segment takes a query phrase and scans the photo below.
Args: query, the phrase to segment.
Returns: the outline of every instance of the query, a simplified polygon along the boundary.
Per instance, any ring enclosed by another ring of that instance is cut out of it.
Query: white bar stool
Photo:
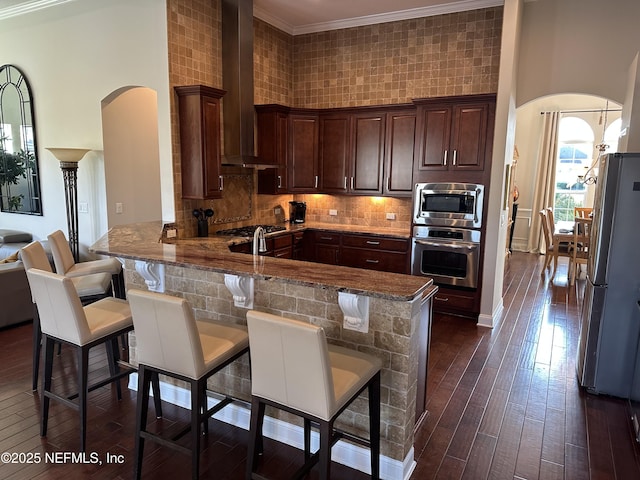
[[[58,230],[48,235],[48,239],[57,273],[69,277],[74,277],[97,273],[109,273],[112,277],[114,295],[118,298],[125,299],[126,295],[122,265],[117,259],[113,258],[102,259],[84,262],[76,263],[66,238],[62,231]]]
[[[140,479],[145,439],[151,440],[192,456],[192,478],[197,479],[199,474],[200,438],[200,424],[208,433],[208,418],[233,401],[228,395],[211,409],[207,408],[206,386],[208,378],[244,354],[248,352],[248,336],[246,327],[210,321],[196,321],[190,306],[185,299],[152,292],[130,289],[128,295],[135,327],[139,376],[136,418],[135,461],[135,478]],[[170,439],[146,430],[150,378],[152,373],[164,374],[185,381],[190,385],[191,399],[191,424]],[[175,442],[190,430],[192,444],[190,450]]]
[[[304,438],[305,464],[294,474],[293,478],[302,478],[316,463],[320,463],[320,479],[330,479],[331,446],[341,438],[370,447],[371,453],[371,478],[379,479],[380,433],[380,359],[354,350],[327,344],[324,329],[310,324],[256,311],[247,311],[247,318],[251,355],[252,399],[250,430],[250,440],[247,457],[246,479],[265,478],[255,473],[258,456],[262,451],[262,427],[266,404],[304,418]],[[370,440],[335,430],[333,426],[335,420],[366,388],[368,392]],[[310,448],[311,422],[319,425],[320,445],[319,451],[311,455]]]
[[[126,333],[133,328],[129,307],[126,301],[110,297],[102,299],[83,307],[71,279],[54,273],[31,268],[27,272],[30,287],[39,311],[44,345],[44,359],[45,365],[41,393],[42,397],[41,436],[46,437],[50,398],[80,411],[80,451],[86,451],[87,396],[89,392],[128,375],[134,369],[120,369],[118,363],[118,352],[117,337]],[[56,394],[51,390],[54,342],[61,342],[75,349],[77,356],[77,373],[78,393],[65,397]],[[110,376],[94,385],[88,386],[88,372],[89,350],[98,344],[106,344],[107,348]],[[117,387],[118,399],[122,399],[119,381]],[[78,403],[74,401],[78,396]]]
[[[111,281],[111,275],[108,273],[97,273],[78,277],[75,277],[71,279],[83,306],[106,297],[112,296]],[[52,272],[51,266],[45,250],[40,242],[35,241],[22,248],[20,252],[20,258],[24,265],[25,271],[34,268],[44,271]],[[32,389],[37,391],[37,385],[42,341],[42,334],[38,310],[35,299],[32,293],[32,299],[34,306],[33,329],[33,357],[32,380]]]

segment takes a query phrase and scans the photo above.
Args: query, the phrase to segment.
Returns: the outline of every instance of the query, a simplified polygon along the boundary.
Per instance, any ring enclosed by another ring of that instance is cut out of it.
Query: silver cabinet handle
[[[354,177],[351,177],[351,190],[354,190]]]
[[[391,191],[391,181],[390,177],[387,177],[387,190],[390,191]]]
[[[333,240],[333,237],[320,237],[321,240]]]
[[[380,245],[380,242],[378,241],[367,241],[365,242],[369,245]]]
[[[457,160],[457,150],[454,149],[453,152],[453,166],[456,166]]]
[[[313,187],[317,189],[318,187],[319,178],[317,174],[315,177],[315,187]]]
[[[282,177],[279,175],[277,176],[278,180],[277,188],[282,188]]]
[[[222,191],[223,191],[224,187],[224,180],[222,175],[220,175],[219,178],[219,190]]]
[[[435,300],[443,302],[448,302],[449,300],[449,298],[445,297],[441,297],[437,296],[436,295]]]
[[[347,190],[347,176],[345,176],[344,179],[344,189]]]
[[[445,150],[444,153],[444,160],[443,165],[446,166],[447,166],[448,152],[448,150]]]
[[[379,262],[379,260],[367,259],[366,258],[366,263],[374,264],[378,264]]]

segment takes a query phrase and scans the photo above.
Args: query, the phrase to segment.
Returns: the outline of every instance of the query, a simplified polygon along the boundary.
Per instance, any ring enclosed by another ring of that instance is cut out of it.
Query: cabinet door
[[[416,120],[415,112],[387,113],[387,120],[385,150],[385,169],[384,194],[395,196],[411,196],[413,187],[412,177],[413,171],[414,147]]]
[[[258,156],[262,164],[269,164],[277,167],[258,170],[258,194],[282,194],[287,192],[288,141],[288,117],[287,113],[270,111],[266,112],[258,111],[257,120]]]
[[[454,107],[451,150],[452,150],[451,168],[458,170],[484,170],[485,149],[487,138],[487,129],[489,110],[489,104],[478,104],[476,105],[458,105]]]
[[[348,190],[348,178],[350,174],[349,164],[350,162],[350,115],[349,114],[339,115],[324,116],[320,118],[320,188],[322,192],[331,193],[346,193]]]
[[[451,121],[452,112],[451,107],[447,106],[439,107],[433,106],[423,106],[418,109],[418,129],[416,138],[419,143],[417,163],[419,170],[447,170],[450,152],[449,153]]]
[[[178,103],[180,134],[181,167],[182,187],[182,198],[197,199],[221,198],[221,187],[220,176],[221,166],[220,143],[220,99],[224,92],[210,87],[196,85],[175,88],[178,98]]]
[[[289,191],[294,192],[318,192],[318,117],[314,115],[291,115],[289,118],[289,158],[288,175]]]
[[[349,192],[356,194],[382,194],[384,145],[385,135],[385,114],[368,114],[366,115],[353,115],[353,146],[351,176],[349,180]]]

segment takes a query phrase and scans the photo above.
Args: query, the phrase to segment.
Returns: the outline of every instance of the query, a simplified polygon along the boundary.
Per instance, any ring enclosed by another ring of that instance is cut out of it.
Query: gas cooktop
[[[248,226],[222,230],[216,232],[217,235],[238,236],[244,237],[253,236],[255,231],[258,227],[262,227],[266,233],[271,233],[286,230],[286,227],[282,226],[270,225],[252,225]]]

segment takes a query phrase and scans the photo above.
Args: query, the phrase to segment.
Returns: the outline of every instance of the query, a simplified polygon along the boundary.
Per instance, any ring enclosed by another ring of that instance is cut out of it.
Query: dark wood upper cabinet
[[[385,143],[386,113],[372,113],[352,115],[352,137],[353,141],[352,150],[351,176],[349,184],[349,192],[355,194],[382,194]]]
[[[411,196],[413,188],[413,173],[414,143],[416,124],[416,117],[415,108],[400,111],[387,113],[387,119],[384,164],[385,179],[383,186],[383,194],[391,196]]]
[[[180,135],[182,198],[195,199],[210,199],[222,197],[220,138],[220,100],[226,91],[200,85],[175,87],[175,91],[178,96],[178,111]]]
[[[258,171],[258,193],[265,194],[283,194],[288,192],[288,180],[287,176],[288,164],[289,120],[289,108],[278,105],[258,105],[256,109],[256,121],[258,134],[257,141],[257,152],[261,165],[274,165],[275,167]]]
[[[349,189],[348,182],[350,175],[351,151],[350,147],[351,121],[351,114],[344,113],[333,115],[320,115],[320,190],[324,193],[347,193]]]
[[[291,113],[289,117],[288,124],[289,128],[288,163],[288,191],[295,193],[313,193],[318,191],[319,183],[318,148],[318,115]]]
[[[435,172],[482,172],[485,168],[486,159],[490,159],[495,111],[495,94],[456,97],[444,97],[416,100],[417,107],[416,156],[414,160],[414,181],[441,181],[440,177],[431,175]],[[452,181],[458,178],[450,177]]]
[[[320,115],[320,166],[321,192],[326,193],[382,194],[383,167],[385,135],[385,114],[376,112],[364,113],[344,112],[346,113]]]

